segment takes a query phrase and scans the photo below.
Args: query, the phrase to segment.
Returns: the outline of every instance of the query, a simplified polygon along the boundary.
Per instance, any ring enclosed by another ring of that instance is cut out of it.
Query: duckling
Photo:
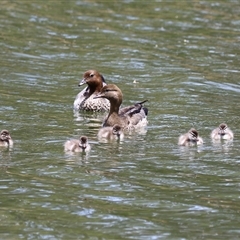
[[[9,132],[8,130],[2,130],[0,134],[0,146],[3,147],[11,147],[13,146],[13,142]]]
[[[211,132],[211,138],[214,140],[219,140],[223,139],[226,140],[230,140],[234,138],[234,135],[230,128],[225,123],[221,123],[218,127]]]
[[[89,152],[91,148],[90,144],[88,142],[88,138],[85,136],[81,136],[79,140],[77,139],[73,139],[69,140],[64,143],[64,149],[65,151],[80,152]]]
[[[101,111],[109,111],[110,107],[110,104],[108,100],[104,99],[94,99],[94,95],[95,96],[99,93],[103,86],[107,85],[106,84],[104,77],[98,72],[95,70],[89,70],[84,73],[82,81],[79,83],[79,87],[80,86],[84,84],[87,84],[88,86],[80,92],[78,94],[75,99],[74,104],[74,110],[82,110],[98,112]]]
[[[199,135],[196,129],[192,128],[188,131],[189,132],[180,136],[178,141],[178,145],[187,146],[199,145],[203,144],[203,140]]]
[[[148,122],[147,121],[148,109],[144,107],[143,108],[143,103],[147,101],[147,100],[135,104],[131,106],[125,107],[120,109],[120,105],[122,104],[123,95],[122,92],[116,85],[112,84],[108,84],[102,88],[101,92],[96,96],[93,98],[104,98],[109,100],[110,104],[110,110],[108,115],[103,123],[103,127],[110,126],[114,126],[116,123],[124,129],[128,129],[128,130],[146,126]]]
[[[101,139],[106,138],[108,140],[122,140],[124,137],[124,133],[122,132],[122,128],[118,125],[116,124],[112,127],[106,127],[100,128],[98,134],[98,138]]]

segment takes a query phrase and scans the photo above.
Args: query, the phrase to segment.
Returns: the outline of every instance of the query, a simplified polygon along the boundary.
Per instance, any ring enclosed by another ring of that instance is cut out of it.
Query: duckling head
[[[87,144],[88,140],[86,136],[81,136],[80,139],[79,147],[83,149],[84,150],[87,148]]]
[[[223,123],[219,125],[219,134],[223,136],[224,135],[226,134],[227,124]]]
[[[192,141],[197,142],[198,140],[198,133],[196,129],[193,128],[189,130],[189,140]]]
[[[113,126],[112,133],[113,131],[113,135],[115,135],[119,137],[121,133],[121,129],[122,129],[120,125],[116,124]]]
[[[7,141],[8,142],[11,138],[10,134],[8,130],[2,130],[0,134],[0,139],[3,141]]]

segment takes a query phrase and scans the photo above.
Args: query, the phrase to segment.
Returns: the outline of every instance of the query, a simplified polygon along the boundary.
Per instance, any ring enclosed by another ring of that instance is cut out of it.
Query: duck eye
[[[93,77],[95,75],[92,73],[88,76]]]

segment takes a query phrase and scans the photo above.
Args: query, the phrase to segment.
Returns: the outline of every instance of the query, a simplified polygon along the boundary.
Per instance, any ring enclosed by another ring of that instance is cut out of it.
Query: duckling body
[[[8,130],[2,130],[0,133],[0,147],[12,147],[13,145],[13,141]]]
[[[203,144],[203,140],[199,135],[196,129],[192,128],[193,129],[190,129],[187,133],[180,136],[178,141],[178,145],[185,146],[190,146],[199,145]]]
[[[112,127],[104,127],[99,129],[98,135],[98,139],[117,140],[122,140],[124,137],[124,133],[122,132],[122,128],[118,125],[116,124]]]
[[[143,103],[147,101],[140,102],[128,107],[122,108],[120,110],[120,106],[122,103],[123,96],[121,91],[116,85],[112,84],[107,84],[109,85],[104,86],[101,91],[95,98],[104,98],[109,100],[110,104],[110,110],[108,115],[103,123],[103,127],[112,126],[116,124],[120,126],[124,129],[128,129],[128,130],[140,127],[143,127],[147,125],[147,119],[148,109],[144,107],[143,108]]]
[[[234,137],[234,135],[230,128],[226,125],[228,124],[223,123],[221,124],[215,129],[211,132],[211,138],[214,140],[232,140]]]
[[[95,96],[99,93],[102,88],[102,87],[106,85],[106,83],[103,77],[100,73],[95,70],[87,70],[89,71],[85,72],[82,80],[79,84],[80,87],[82,85],[85,84],[89,85],[80,92],[78,94],[75,99],[74,104],[74,109],[76,110],[95,111],[93,112],[105,111],[109,111],[110,107],[110,104],[108,100],[104,99],[94,99]]]
[[[81,136],[79,140],[77,139],[73,139],[69,140],[64,143],[64,149],[65,151],[78,152],[89,152],[91,149],[91,147],[86,136]]]

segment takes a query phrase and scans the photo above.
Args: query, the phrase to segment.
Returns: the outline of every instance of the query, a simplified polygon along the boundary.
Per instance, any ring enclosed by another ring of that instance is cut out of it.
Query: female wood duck
[[[116,140],[122,140],[124,138],[124,134],[123,134],[121,126],[120,126],[117,124],[116,124],[112,127],[104,127],[99,129],[98,135],[98,139]]]
[[[85,136],[81,136],[79,140],[77,139],[73,139],[69,140],[64,143],[64,149],[65,151],[80,152],[89,152],[91,148],[91,147],[88,142],[88,138]]]
[[[145,101],[137,103],[131,106],[125,107],[120,109],[120,105],[122,104],[123,96],[122,92],[121,91],[116,85],[112,84],[108,84],[102,88],[101,92],[96,96],[93,98],[101,98],[108,99],[110,103],[110,111],[103,124],[103,127],[110,126],[114,126],[116,123],[124,129],[135,129],[139,127],[143,127],[147,125],[147,119],[148,109],[142,106]]]
[[[8,130],[2,130],[0,133],[0,146],[3,147],[11,147],[13,146],[13,142],[9,132]]]
[[[101,111],[109,111],[110,107],[110,104],[108,100],[104,99],[95,99],[94,97],[99,93],[102,88],[102,87],[106,85],[106,83],[103,77],[100,73],[95,70],[87,70],[89,71],[85,72],[82,80],[79,84],[79,86],[84,85],[82,84],[87,84],[88,86],[79,93],[76,97],[74,103],[74,109],[77,110],[82,110],[98,112]]]
[[[226,140],[230,140],[234,138],[234,135],[230,128],[225,123],[221,123],[218,127],[211,132],[211,138],[214,140],[219,140],[223,139]]]
[[[199,145],[203,144],[203,140],[199,135],[196,129],[192,128],[193,129],[190,129],[187,133],[180,136],[179,138],[178,145],[185,146],[190,146]]]

